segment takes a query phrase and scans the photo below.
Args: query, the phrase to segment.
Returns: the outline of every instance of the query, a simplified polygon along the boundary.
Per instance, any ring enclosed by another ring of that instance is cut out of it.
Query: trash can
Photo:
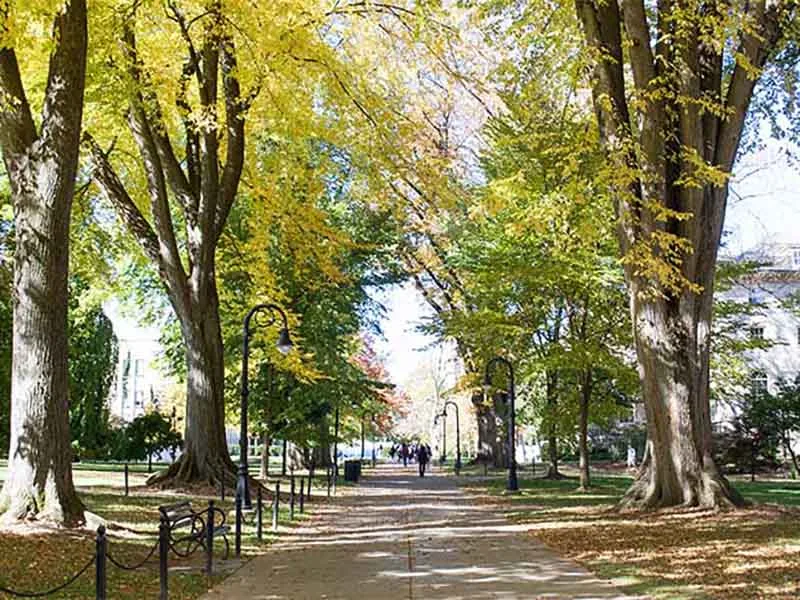
[[[347,460],[344,462],[345,472],[344,477],[345,481],[352,482],[358,482],[361,472],[361,460]]]

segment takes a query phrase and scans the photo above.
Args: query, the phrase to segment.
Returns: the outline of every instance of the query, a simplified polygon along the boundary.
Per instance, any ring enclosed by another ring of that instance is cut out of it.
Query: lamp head
[[[287,355],[293,348],[293,344],[287,327],[283,327],[280,331],[279,336],[277,343],[277,348],[283,355]]]

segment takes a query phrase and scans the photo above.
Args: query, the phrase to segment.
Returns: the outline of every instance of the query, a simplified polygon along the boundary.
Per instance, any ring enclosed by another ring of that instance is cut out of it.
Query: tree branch
[[[245,143],[245,113],[246,107],[242,101],[240,85],[236,73],[237,63],[232,39],[223,40],[221,56],[226,116],[226,159],[222,175],[220,197],[217,208],[215,231],[215,238],[218,239],[224,227],[237,193],[244,163]]]
[[[64,11],[55,18],[54,30],[55,48],[50,58],[47,86],[45,91],[42,118],[41,142],[46,147],[59,155],[61,164],[68,162],[67,157],[63,156],[66,147],[77,162],[78,145],[80,138],[86,70],[86,57],[88,41],[86,0],[70,0]],[[63,142],[71,137],[74,141],[68,145]]]
[[[121,220],[137,241],[148,259],[161,266],[161,259],[158,239],[154,231],[128,193],[109,161],[107,156],[89,133],[84,133],[83,137],[89,148],[94,167],[92,175],[105,196],[114,207]]]
[[[2,149],[7,171],[11,174],[14,170],[13,165],[22,159],[38,136],[22,81],[15,51],[9,47],[2,47],[0,51],[0,93],[2,93],[2,105],[0,105],[0,145]],[[9,35],[8,27],[9,13],[9,0],[4,0],[0,5],[0,30],[3,38]],[[12,186],[14,181],[12,177]]]

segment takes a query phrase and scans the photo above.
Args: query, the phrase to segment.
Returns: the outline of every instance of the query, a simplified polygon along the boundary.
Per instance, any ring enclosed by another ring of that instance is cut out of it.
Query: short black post
[[[160,600],[168,600],[168,563],[169,541],[169,524],[163,516],[159,526],[159,560]]]
[[[95,562],[96,572],[95,576],[96,580],[96,600],[107,600],[106,557],[107,546],[106,527],[102,525],[97,528],[96,545],[96,553]]]
[[[535,457],[532,457],[532,474],[534,478],[536,475],[536,468]]]
[[[263,537],[262,526],[263,528],[263,505],[262,488],[259,483],[257,490],[257,537],[258,541],[262,541]]]
[[[213,548],[214,518],[215,512],[214,505],[214,501],[210,500],[208,503],[208,516],[206,526],[206,572],[207,576],[211,576],[213,572]]]
[[[238,559],[241,554],[242,521],[242,515],[243,499],[241,486],[239,486],[236,492],[235,503],[235,555]]]
[[[278,527],[278,520],[280,500],[280,481],[276,482],[275,494],[272,509],[272,531],[277,533]]]
[[[306,494],[306,499],[310,501],[311,495],[311,491],[313,476],[313,472],[310,472],[307,479]]]
[[[129,496],[129,466],[127,462],[124,466],[124,479],[125,497]]]
[[[292,474],[290,478],[290,520],[294,520],[295,496],[295,476]]]
[[[488,476],[488,462],[484,462],[484,476]]]
[[[299,506],[299,510],[302,515],[304,512],[304,507],[305,487],[305,483],[306,479],[302,476],[300,479],[300,489]]]

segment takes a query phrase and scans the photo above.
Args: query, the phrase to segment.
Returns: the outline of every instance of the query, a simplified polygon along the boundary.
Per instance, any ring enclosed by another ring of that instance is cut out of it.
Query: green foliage
[[[101,306],[80,307],[79,300],[89,286],[74,276],[70,292],[69,331],[70,425],[72,438],[79,448],[80,456],[84,458],[103,458],[107,453],[111,435],[107,403],[118,357],[117,341],[110,321],[103,312]]]
[[[165,451],[175,452],[182,445],[181,435],[173,430],[170,419],[157,412],[150,412],[141,415],[115,431],[115,441],[112,456],[114,460],[151,460],[153,455]]]

